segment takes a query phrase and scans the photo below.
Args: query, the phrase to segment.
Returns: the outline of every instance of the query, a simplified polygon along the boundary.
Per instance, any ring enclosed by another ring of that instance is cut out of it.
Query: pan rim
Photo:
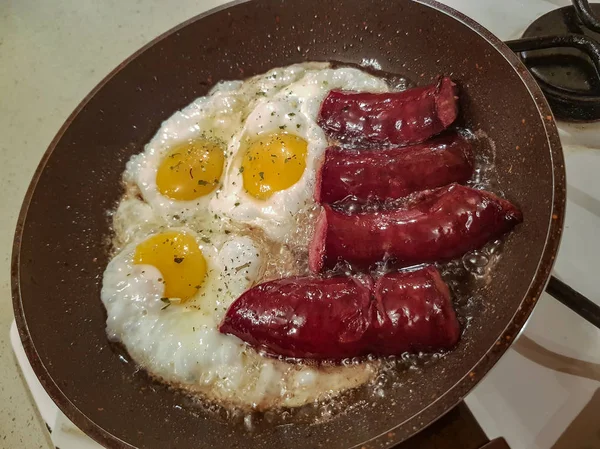
[[[552,209],[543,250],[538,263],[537,270],[520,305],[499,337],[483,356],[473,366],[465,376],[419,412],[385,432],[353,447],[389,447],[407,439],[443,416],[462,400],[471,389],[484,377],[511,345],[522,329],[532,312],[548,281],[561,240],[566,204],[566,185],[563,153],[553,114],[538,85],[517,56],[497,37],[484,27],[457,10],[433,0],[413,0],[419,3],[445,14],[458,21],[474,31],[497,51],[511,66],[529,93],[537,108],[546,133],[552,166]],[[39,180],[56,147],[71,124],[89,102],[103,87],[132,61],[162,40],[195,22],[218,12],[253,0],[234,0],[201,13],[164,32],[137,50],[111,71],[89,92],[68,117],[48,146],[37,167],[25,194],[16,225],[11,258],[11,287],[14,313],[19,335],[29,362],[45,390],[63,413],[78,427],[94,440],[107,447],[122,449],[137,449],[98,425],[72,403],[56,383],[40,359],[34,343],[31,338],[23,306],[20,288],[21,281],[20,264],[21,243],[30,205]],[[390,438],[389,434],[407,423],[419,421],[416,430],[398,437]],[[440,405],[445,411],[439,413]]]
[[[388,433],[413,421],[420,421],[417,431],[403,439],[392,443],[397,444],[424,429],[442,417],[460,403],[469,392],[484,378],[521,333],[549,281],[563,233],[566,204],[566,174],[562,147],[553,113],[539,86],[519,58],[505,43],[479,23],[453,8],[434,0],[412,0],[437,10],[464,24],[492,46],[510,65],[517,74],[536,105],[545,130],[552,163],[552,207],[543,251],[538,263],[536,272],[519,307],[512,316],[508,324],[490,348],[473,366],[466,375],[459,379],[456,383],[419,412],[387,431],[361,444],[355,445],[351,449],[366,447],[364,444],[383,443],[384,439],[389,440]],[[431,407],[446,399],[450,399],[443,413],[430,412]],[[448,397],[453,393],[457,393],[454,399]],[[490,352],[495,350],[494,357],[490,357]],[[524,306],[528,299],[529,304]]]

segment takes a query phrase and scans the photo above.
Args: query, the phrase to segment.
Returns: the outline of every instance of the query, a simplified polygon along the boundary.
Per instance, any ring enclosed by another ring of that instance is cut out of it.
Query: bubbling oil
[[[361,407],[376,407],[382,400],[387,401],[394,397],[394,392],[402,387],[426,366],[446,357],[447,352],[432,353],[402,354],[398,356],[380,357],[372,355],[341,360],[343,367],[366,362],[380,362],[379,372],[369,383],[360,388],[362,391],[358,400],[355,392],[349,391],[328,399],[295,409],[269,410],[263,413],[253,412],[252,425],[245,426],[250,430],[263,421],[273,425],[291,422],[298,423],[321,423]],[[477,292],[491,281],[491,274],[502,253],[502,240],[495,240],[448,263],[436,264],[449,288],[463,336],[468,332],[474,318],[485,306],[485,302]],[[311,238],[316,216],[320,210],[320,206],[311,206],[298,215],[296,233],[289,236],[283,244],[295,258],[295,266],[274,263],[275,267],[266,274],[267,279],[292,275],[304,275],[308,273],[306,249]],[[460,133],[472,141],[474,148],[474,175],[466,184],[474,188],[487,190],[502,196],[502,192],[498,188],[495,161],[495,145],[483,131],[459,130]],[[337,204],[336,209],[349,214],[359,211],[376,212],[386,208],[397,208],[410,199],[389,200],[379,204],[371,203],[363,204],[350,197]],[[393,260],[385,259],[372,266],[370,272],[376,277],[398,269]],[[346,262],[339,262],[327,275],[358,275],[362,270]],[[308,363],[297,359],[285,359],[290,363]],[[418,269],[418,265],[402,269]]]
[[[253,407],[247,408],[234,407],[230,404],[212,402],[192,391],[185,385],[168,384],[167,388],[171,388],[181,395],[181,404],[188,409],[223,421],[237,423],[252,432],[263,426],[273,426],[295,423],[318,424],[360,408],[373,407],[392,396],[394,391],[402,387],[425,366],[445,357],[447,352],[434,353],[402,354],[398,356],[378,357],[371,355],[346,359],[340,362],[344,367],[364,363],[379,364],[379,371],[367,384],[359,388],[360,394],[352,390],[338,394],[333,392],[324,399],[291,409],[270,409],[259,411]],[[308,260],[308,249],[320,207],[311,203],[295,215],[296,226],[283,242],[275,242],[269,239],[261,229],[242,224],[236,224],[222,217],[216,217],[212,226],[215,232],[229,231],[251,237],[263,254],[267,255],[263,268],[257,279],[256,284],[274,279],[309,275]],[[496,240],[453,261],[437,265],[452,294],[453,302],[463,335],[468,332],[474,317],[485,307],[485,301],[475,292],[490,282],[493,269],[502,254],[502,240]],[[459,133],[471,140],[474,146],[474,174],[466,184],[477,189],[485,189],[503,197],[503,193],[498,187],[495,161],[496,149],[490,138],[481,130],[473,132],[460,128]],[[362,210],[372,212],[401,206],[408,199],[388,200],[380,204],[361,204],[353,198],[345,198],[334,207],[339,210],[349,214]],[[375,277],[399,269],[392,260],[383,260],[373,266],[371,272]],[[340,263],[326,275],[356,275],[361,270],[347,263]],[[159,228],[147,231],[157,232],[161,228],[176,225],[202,229],[207,224],[181,221],[174,223],[161,223]],[[405,78],[387,76],[393,90],[404,90],[409,86]],[[134,186],[127,186],[123,199],[139,197],[139,193]],[[113,239],[112,250],[116,252],[131,242]],[[279,358],[293,364],[315,363],[291,358]],[[333,362],[322,362],[325,366]],[[113,235],[126,235],[118,232]]]

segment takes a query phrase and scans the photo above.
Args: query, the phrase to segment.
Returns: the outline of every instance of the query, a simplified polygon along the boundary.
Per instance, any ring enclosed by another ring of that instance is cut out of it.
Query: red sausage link
[[[295,277],[276,280],[257,285],[244,293],[229,308],[219,328],[221,333],[233,334],[253,346],[264,349],[271,354],[302,358],[331,359],[351,357],[364,353],[366,335],[371,319],[371,292],[372,282],[369,277],[362,278],[336,277],[327,279]]]
[[[458,112],[456,87],[450,78],[444,77],[437,84],[398,92],[384,93],[356,93],[344,91],[331,91],[322,103],[318,119],[318,123],[330,137],[349,145],[377,144],[406,145],[422,142],[446,129],[456,119]]]
[[[220,326],[220,332],[235,335],[256,348],[265,350],[270,354],[301,358],[337,360],[369,354],[393,355],[409,351],[432,351],[451,348],[459,339],[459,326],[453,310],[448,290],[436,268],[431,266],[412,271],[387,274],[376,281],[375,286],[369,276],[359,278],[339,277],[326,279],[316,278],[288,278],[263,283],[247,291],[230,306]]]
[[[433,351],[452,348],[458,341],[460,334],[460,328],[451,302],[448,288],[435,267],[429,266],[418,270],[388,274],[378,279],[374,285],[375,309],[375,316],[369,329],[370,347],[378,353],[391,355],[406,352]]]
[[[317,179],[315,191],[315,202],[332,203],[350,196],[359,201],[378,200],[389,198],[400,198],[418,191],[439,187],[455,182],[463,183],[471,177],[473,170],[473,161],[472,146],[468,140],[456,134],[439,137],[425,143],[406,147],[397,147],[385,149],[363,151],[342,149],[338,147],[330,147],[326,149],[322,163],[317,172]]]
[[[309,265],[312,271],[319,272],[325,267],[334,267],[338,261],[345,261],[365,267],[389,257],[406,266],[427,262],[444,261],[458,257],[469,251],[480,247],[490,240],[501,236],[522,221],[522,213],[511,203],[488,192],[474,189],[456,184],[418,193],[399,209],[374,212],[366,212],[350,215],[334,210],[326,204],[318,218],[309,251]]]

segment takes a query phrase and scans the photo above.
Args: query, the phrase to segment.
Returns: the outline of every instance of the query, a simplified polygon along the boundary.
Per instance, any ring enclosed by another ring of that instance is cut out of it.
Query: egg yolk
[[[307,141],[295,135],[284,133],[277,133],[264,136],[250,143],[245,152],[240,170],[242,172],[244,188],[249,194],[258,199],[265,200],[269,198],[276,192],[287,189],[299,181],[306,167]]]
[[[145,264],[154,266],[160,271],[165,287],[164,295],[168,298],[180,298],[183,303],[196,294],[200,288],[207,272],[207,264],[196,240],[193,236],[180,232],[171,231],[154,235],[138,245],[135,252],[134,259],[134,264]]]
[[[208,194],[216,188],[222,175],[224,160],[223,148],[214,142],[204,139],[186,141],[174,147],[161,162],[157,172],[156,181],[159,192],[169,198],[180,201],[189,201]]]

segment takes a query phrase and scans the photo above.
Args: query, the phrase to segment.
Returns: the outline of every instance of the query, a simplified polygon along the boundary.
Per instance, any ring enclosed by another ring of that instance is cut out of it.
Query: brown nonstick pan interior
[[[108,447],[170,448],[314,448],[387,447],[408,437],[453,407],[497,361],[525,322],[547,281],[560,236],[565,200],[562,152],[551,114],[539,90],[512,53],[484,29],[457,13],[431,2],[347,0],[332,2],[320,0],[287,1],[257,0],[221,8],[194,19],[162,36],[124,63],[88,96],[59,132],[40,165],[25,199],[16,234],[13,258],[13,295],[18,328],[37,376],[61,409],[83,430]],[[105,333],[105,312],[100,300],[100,280],[108,259],[109,218],[107,214],[121,195],[120,176],[130,155],[141,151],[165,118],[205,93],[218,80],[244,78],[273,68],[307,60],[334,61],[358,64],[365,60],[377,60],[384,71],[401,74],[417,84],[425,84],[441,73],[451,76],[460,86],[462,114],[466,127],[485,130],[497,146],[498,189],[522,208],[526,220],[505,242],[504,252],[487,286],[477,293],[480,304],[456,351],[420,370],[403,372],[400,384],[378,400],[356,391],[357,405],[321,424],[291,422],[276,426],[258,418],[251,432],[238,421],[228,421],[191,404],[184,396],[150,380],[131,363],[124,363],[109,345]]]

